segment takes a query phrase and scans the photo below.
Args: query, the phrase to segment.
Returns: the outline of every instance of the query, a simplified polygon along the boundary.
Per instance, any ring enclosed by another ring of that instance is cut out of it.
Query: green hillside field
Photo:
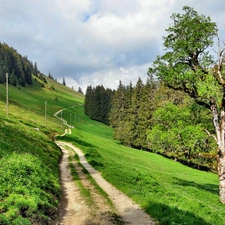
[[[64,128],[59,121],[52,115],[57,111],[66,107],[77,105],[83,102],[84,96],[58,83],[51,79],[46,78],[48,82],[47,84],[42,83],[38,78],[35,78],[32,86],[26,87],[19,87],[9,86],[9,116],[6,116],[6,85],[0,85],[0,159],[0,225],[10,224],[21,225],[32,224],[49,224],[56,214],[61,192],[59,181],[59,168],[58,164],[61,156],[61,150],[53,143],[54,138],[57,133],[63,133]]]
[[[75,114],[80,115],[79,119],[74,122],[75,127],[71,135],[59,138],[65,141],[70,142],[84,151],[88,160],[97,170],[101,171],[103,177],[143,207],[146,212],[162,224],[205,225],[225,225],[225,206],[220,202],[218,192],[218,176],[212,173],[197,170],[183,165],[179,163],[156,154],[148,152],[125,147],[116,141],[112,139],[113,129],[99,122],[90,120],[87,116],[83,116],[83,107],[78,107],[73,109],[69,109],[64,112],[65,119],[69,120],[69,114]]]
[[[125,147],[112,138],[113,129],[103,124],[89,119],[83,112],[83,106],[84,96],[52,80],[47,78],[47,85],[36,79],[31,87],[9,87],[9,116],[6,116],[5,91],[5,85],[0,85],[0,136],[0,224],[4,225],[9,224],[49,224],[56,214],[61,192],[59,181],[59,169],[58,165],[61,155],[61,150],[54,144],[55,135],[63,133],[65,127],[52,114],[66,107],[62,114],[63,118],[67,120],[69,124],[73,125],[72,134],[56,138],[71,142],[84,151],[89,162],[102,173],[105,179],[109,181],[143,207],[146,212],[162,224],[168,224],[225,225],[225,206],[220,203],[218,192],[218,178],[216,174],[196,170],[185,166],[156,154]],[[47,102],[47,116],[45,121],[45,102]]]

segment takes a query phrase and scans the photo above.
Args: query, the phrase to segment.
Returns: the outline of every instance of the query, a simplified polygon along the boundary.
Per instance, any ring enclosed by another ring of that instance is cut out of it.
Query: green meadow
[[[66,107],[61,116],[69,122],[74,128],[71,135],[68,134],[64,137],[56,137],[59,139],[71,142],[84,151],[89,162],[102,173],[105,179],[114,185],[143,207],[146,212],[162,224],[168,224],[225,225],[225,206],[220,203],[218,192],[218,178],[216,174],[196,170],[153,153],[128,148],[123,146],[117,141],[112,139],[113,129],[103,124],[89,119],[83,112],[83,105],[84,97],[76,92],[52,80],[47,78],[48,83],[44,84],[36,78],[33,82],[33,86],[27,87],[17,87],[9,86],[9,116],[6,116],[5,91],[5,85],[0,85],[0,193],[0,225],[16,224],[50,224],[57,213],[57,208],[61,193],[59,182],[59,169],[58,164],[61,157],[61,151],[53,141],[56,135],[63,133],[65,128],[53,114]]]
[[[148,152],[125,147],[116,141],[112,139],[113,129],[98,122],[91,120],[83,114],[83,107],[78,107],[71,110],[69,109],[64,112],[64,116],[68,120],[71,113],[79,115],[79,120],[74,121],[75,128],[71,135],[59,138],[72,143],[84,151],[88,160],[94,167],[100,171],[106,180],[107,180],[143,207],[146,212],[162,224],[211,225],[221,225],[225,224],[225,206],[219,202],[218,187],[218,178],[216,174],[197,170],[190,168],[179,163],[156,154]]]
[[[63,127],[59,121],[52,115],[59,110],[72,105],[77,105],[83,102],[83,96],[62,85],[48,78],[48,84],[45,84],[35,78],[32,86],[27,87],[17,87],[9,86],[9,115],[6,117],[6,92],[5,85],[0,85],[0,159],[0,225],[23,224],[49,224],[56,214],[59,200],[61,195],[61,188],[59,182],[59,168],[58,164],[61,156],[61,150],[57,147],[53,141],[57,133],[63,133]]]

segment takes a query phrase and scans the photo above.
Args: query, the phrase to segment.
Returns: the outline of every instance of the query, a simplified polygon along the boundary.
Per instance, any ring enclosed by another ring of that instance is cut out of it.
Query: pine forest
[[[157,153],[182,163],[189,166],[203,170],[216,172],[216,144],[211,136],[209,136],[206,131],[212,131],[211,114],[205,108],[198,105],[185,93],[168,88],[164,83],[150,77],[145,84],[140,78],[134,87],[131,82],[128,86],[123,85],[121,80],[116,91],[104,88],[102,85],[94,88],[90,86],[87,87],[85,99],[85,114],[92,119],[106,123],[114,128],[114,138],[127,146],[138,149]]]

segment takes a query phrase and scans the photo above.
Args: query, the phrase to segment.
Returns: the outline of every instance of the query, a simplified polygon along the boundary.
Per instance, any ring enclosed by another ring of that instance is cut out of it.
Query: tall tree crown
[[[157,57],[157,60],[153,63],[153,67],[149,69],[148,74],[157,76],[167,84],[170,87],[177,90],[181,90],[186,92],[193,98],[197,100],[201,97],[205,98],[203,88],[206,89],[206,83],[212,83],[212,78],[209,74],[210,70],[213,66],[213,58],[209,53],[207,49],[213,45],[213,40],[217,34],[217,28],[216,23],[212,22],[210,18],[203,15],[199,15],[193,8],[186,6],[183,9],[185,13],[183,14],[174,14],[170,17],[173,19],[173,24],[167,29],[168,35],[163,37],[166,54]]]

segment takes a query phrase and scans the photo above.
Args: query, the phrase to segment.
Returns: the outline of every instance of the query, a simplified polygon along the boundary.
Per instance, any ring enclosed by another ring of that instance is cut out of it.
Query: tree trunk
[[[225,159],[224,155],[223,157],[217,156],[219,157],[218,164],[218,168],[219,184],[219,191],[220,199],[223,204],[225,204]]]
[[[216,134],[216,139],[218,147],[217,163],[218,163],[217,167],[219,180],[219,191],[220,199],[223,204],[225,204],[225,140],[224,133],[225,135],[225,113],[224,109],[221,109],[220,113],[220,117],[219,117],[216,104],[215,105],[215,101],[212,101],[211,104],[211,109],[213,118],[213,122]]]

